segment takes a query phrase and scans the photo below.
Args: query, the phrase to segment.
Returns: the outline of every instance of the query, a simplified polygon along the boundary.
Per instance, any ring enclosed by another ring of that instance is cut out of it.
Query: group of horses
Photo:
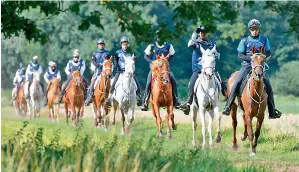
[[[244,90],[241,94],[239,99],[235,101],[232,107],[231,113],[233,129],[233,148],[237,148],[236,130],[237,124],[237,108],[239,105],[243,107],[243,115],[245,131],[240,140],[244,141],[248,136],[250,143],[250,154],[255,156],[257,143],[264,117],[267,100],[263,82],[265,57],[265,49],[258,50],[254,47],[252,50],[252,71],[245,86]],[[194,90],[194,100],[192,106],[193,145],[197,145],[196,141],[197,115],[199,111],[202,128],[203,141],[202,146],[206,147],[206,140],[205,136],[206,130],[205,117],[205,113],[208,112],[209,124],[208,122],[209,144],[210,148],[213,148],[213,140],[212,136],[213,126],[213,119],[217,115],[217,129],[216,142],[221,142],[221,114],[219,114],[219,97],[221,86],[215,74],[217,57],[215,56],[216,50],[216,45],[214,48],[205,50],[201,47],[202,57],[202,72],[197,79]],[[152,112],[155,118],[158,131],[158,137],[162,137],[162,120],[160,112],[160,107],[166,107],[165,121],[167,128],[167,136],[171,139],[171,131],[178,129],[174,119],[172,87],[169,76],[169,67],[168,56],[163,55],[157,56],[155,61],[151,64],[152,78],[151,86],[152,90],[150,101]],[[115,116],[118,109],[120,109],[122,126],[121,132],[123,135],[130,134],[130,127],[134,119],[134,114],[136,103],[136,83],[134,82],[135,62],[135,56],[130,56],[125,58],[125,70],[121,75],[119,80],[116,84],[116,89],[113,95],[113,115],[112,124],[115,125]],[[102,71],[96,81],[94,94],[92,100],[92,108],[94,115],[94,124],[96,128],[104,127],[106,131],[110,123],[108,115],[110,112],[110,108],[105,102],[109,94],[112,71],[112,56],[104,61]],[[84,98],[85,88],[82,77],[79,71],[72,71],[72,79],[63,98],[67,122],[71,116],[74,124],[72,125],[77,126],[79,118],[83,116],[84,110]],[[24,83],[20,89],[15,104],[17,114],[23,114],[27,111],[29,117],[34,110],[34,117],[39,116],[40,104],[39,106],[41,88],[38,87],[40,82],[38,73],[34,73],[32,83],[30,87],[30,99],[25,100],[24,89]],[[53,121],[58,121],[58,117],[59,105],[56,101],[61,91],[57,78],[53,78],[48,86],[48,100],[49,118]],[[232,74],[227,83],[227,90],[226,94],[228,95],[237,76],[238,72]],[[253,134],[252,123],[253,117],[257,117],[257,124],[255,134]]]

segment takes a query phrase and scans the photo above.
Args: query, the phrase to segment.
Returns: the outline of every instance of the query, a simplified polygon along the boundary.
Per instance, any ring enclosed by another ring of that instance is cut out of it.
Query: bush
[[[273,90],[274,88],[275,93],[283,95],[290,95],[299,96],[299,88],[298,90],[299,84],[299,61],[292,61],[282,65],[282,66],[278,72],[275,75],[272,80]]]

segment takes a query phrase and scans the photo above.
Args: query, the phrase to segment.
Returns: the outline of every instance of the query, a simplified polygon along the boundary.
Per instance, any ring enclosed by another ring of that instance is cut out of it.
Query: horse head
[[[130,76],[134,76],[133,75],[135,71],[135,58],[136,58],[134,54],[131,56],[129,56],[125,58],[125,71],[126,75]]]
[[[157,75],[164,84],[168,83],[169,81],[170,83],[169,74],[169,61],[168,63],[169,53],[166,57],[163,53],[162,55],[157,55],[157,57],[155,61],[153,62],[152,67],[152,71],[153,71],[155,75]]]
[[[40,82],[40,72],[39,71],[35,71],[31,74],[33,74],[33,80],[37,81],[35,82]]]
[[[80,71],[77,70],[72,72],[72,76],[76,86],[80,86],[83,85],[82,82],[82,77]]]
[[[105,59],[103,63],[103,65],[102,74],[101,74],[103,77],[110,78],[112,74],[112,57],[111,55],[109,59]]]
[[[216,57],[217,50],[216,49],[216,44],[212,49],[208,49],[204,50],[200,45],[200,49],[202,53],[202,57],[201,61],[202,67],[202,72],[205,77],[206,75],[209,81],[215,73]]]
[[[265,53],[265,47],[263,46],[262,45],[261,49],[258,49],[254,46],[253,45],[252,52],[251,61],[252,73],[254,80],[259,81],[263,79],[264,75],[264,69],[266,56]]]

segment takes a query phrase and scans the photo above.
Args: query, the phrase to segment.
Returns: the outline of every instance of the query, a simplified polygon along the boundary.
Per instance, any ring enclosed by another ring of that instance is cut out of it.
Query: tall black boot
[[[148,105],[150,94],[150,92],[148,91],[146,92],[145,92],[143,100],[143,103],[141,107],[141,111],[148,111]]]
[[[86,100],[85,101],[85,105],[88,106],[89,106],[90,102],[91,104],[93,93],[94,95],[94,91],[93,87],[90,87],[88,92],[87,95],[88,95]]]

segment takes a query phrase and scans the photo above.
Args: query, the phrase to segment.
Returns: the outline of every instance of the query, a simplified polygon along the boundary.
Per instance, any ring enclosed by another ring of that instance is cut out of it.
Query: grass
[[[34,120],[30,120],[27,125],[26,119],[18,118],[14,116],[14,110],[9,107],[2,107],[2,123],[1,127],[2,131],[2,141],[1,145],[2,153],[2,171],[16,171],[19,169],[26,169],[34,171],[50,170],[65,171],[73,171],[83,169],[86,171],[271,171],[281,167],[290,166],[299,167],[299,144],[295,134],[275,132],[268,126],[263,127],[257,150],[257,156],[252,158],[248,156],[249,141],[241,142],[238,137],[240,149],[236,152],[231,151],[231,142],[232,132],[231,128],[222,130],[222,141],[219,145],[215,143],[215,149],[213,150],[197,148],[191,147],[192,133],[191,124],[180,124],[177,130],[172,132],[173,136],[171,140],[164,138],[160,139],[156,138],[156,127],[152,118],[137,118],[134,122],[132,128],[132,135],[124,137],[120,135],[120,122],[113,126],[106,132],[101,129],[94,129],[92,120],[86,118],[80,122],[80,127],[75,129],[71,126],[67,126],[62,116],[59,123],[53,123],[48,121],[46,114],[42,114],[41,118]],[[199,128],[197,138],[202,143],[201,133]],[[239,126],[238,133],[244,130]]]

